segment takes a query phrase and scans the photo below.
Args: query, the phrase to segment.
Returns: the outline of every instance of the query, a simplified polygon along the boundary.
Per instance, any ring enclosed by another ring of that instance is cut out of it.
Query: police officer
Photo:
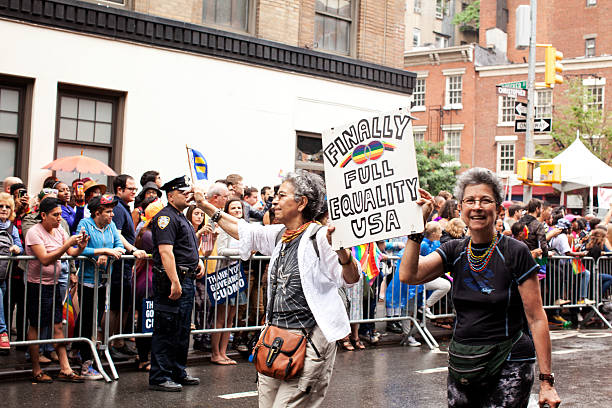
[[[182,176],[172,180],[160,188],[167,193],[168,205],[159,212],[151,221],[154,247],[153,255],[154,319],[154,326],[152,339],[151,366],[149,377],[149,389],[153,390],[174,392],[181,391],[183,385],[199,385],[199,379],[191,376],[185,370],[187,359],[194,294],[194,278],[200,278],[204,273],[204,266],[199,257],[195,232],[183,213],[192,197],[191,188],[187,182],[186,178]]]

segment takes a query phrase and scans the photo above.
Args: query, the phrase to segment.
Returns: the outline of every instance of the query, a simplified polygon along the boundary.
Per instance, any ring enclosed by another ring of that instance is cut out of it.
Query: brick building
[[[515,50],[515,8],[521,4],[530,4],[527,0],[481,2],[479,43],[440,50],[413,51],[405,53],[405,68],[416,72],[415,103],[419,121],[415,121],[415,129],[421,129],[426,140],[445,142],[447,152],[457,152],[457,134],[444,131],[450,128],[448,122],[452,121],[456,133],[461,127],[459,160],[467,167],[480,166],[489,168],[505,178],[514,173],[517,160],[524,156],[525,133],[514,133],[514,98],[497,94],[496,84],[527,80],[527,50]],[[612,75],[612,28],[603,21],[612,6],[609,2],[590,0],[575,2],[556,0],[539,0],[538,7],[537,43],[554,45],[564,53],[563,78],[580,78],[594,96],[597,107],[606,111],[611,101],[610,92],[606,92],[606,79]],[[563,103],[567,83],[551,89],[538,89],[535,96],[536,118],[552,118],[554,127],[555,107]],[[461,83],[461,99],[465,101],[458,110],[446,103],[456,83]],[[537,54],[536,82],[544,82],[544,52],[540,49]],[[550,133],[534,133],[536,143],[545,144],[551,142]],[[550,188],[536,188],[535,195],[556,195]],[[461,79],[453,79],[449,72],[458,68],[462,69]],[[521,193],[516,186],[512,195],[518,199]],[[441,117],[439,122],[432,121],[432,117]],[[425,103],[421,103],[423,88]],[[473,106],[468,106],[468,101],[473,101]],[[437,112],[442,105],[442,114]]]
[[[154,167],[166,179],[188,171],[185,144],[202,152],[208,161],[210,180],[218,179],[230,173],[242,173],[249,185],[272,185],[279,181],[278,175],[299,168],[323,170],[320,135],[323,130],[368,115],[408,106],[416,75],[403,69],[404,23],[404,1],[396,0],[381,2],[352,0],[16,0],[0,2],[0,34],[3,39],[0,75],[0,179],[12,174],[24,178],[32,191],[37,191],[49,172],[40,168],[58,157],[83,154],[98,158],[119,172],[137,176]],[[60,180],[71,181],[76,175],[59,173]],[[93,176],[106,183],[105,177]]]

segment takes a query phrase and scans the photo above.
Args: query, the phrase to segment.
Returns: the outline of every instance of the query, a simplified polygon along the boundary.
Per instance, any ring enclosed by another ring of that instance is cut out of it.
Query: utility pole
[[[526,118],[525,158],[535,158],[535,149],[533,136],[534,126],[534,110],[535,88],[536,47],[537,9],[537,0],[530,0],[530,22],[531,30],[529,44],[528,79],[528,91],[527,96],[528,102]],[[523,186],[523,202],[526,203],[532,198],[532,186],[525,184]]]

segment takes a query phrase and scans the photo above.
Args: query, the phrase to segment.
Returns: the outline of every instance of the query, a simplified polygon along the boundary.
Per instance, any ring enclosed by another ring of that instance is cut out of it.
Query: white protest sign
[[[414,202],[418,199],[418,190],[419,184],[410,112],[406,108],[395,111],[361,119],[349,124],[326,131],[322,134],[329,220],[337,228],[332,237],[332,249],[346,248],[379,240],[387,239],[423,231],[422,209]]]

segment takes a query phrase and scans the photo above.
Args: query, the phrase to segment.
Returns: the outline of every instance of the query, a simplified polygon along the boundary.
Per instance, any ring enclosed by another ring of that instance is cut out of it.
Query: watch
[[[542,381],[547,381],[552,386],[554,386],[555,379],[554,377],[554,373],[546,374],[539,373],[539,380]]]
[[[212,222],[217,223],[221,217],[222,215],[222,211],[219,209],[217,209],[213,215],[211,217]]]

